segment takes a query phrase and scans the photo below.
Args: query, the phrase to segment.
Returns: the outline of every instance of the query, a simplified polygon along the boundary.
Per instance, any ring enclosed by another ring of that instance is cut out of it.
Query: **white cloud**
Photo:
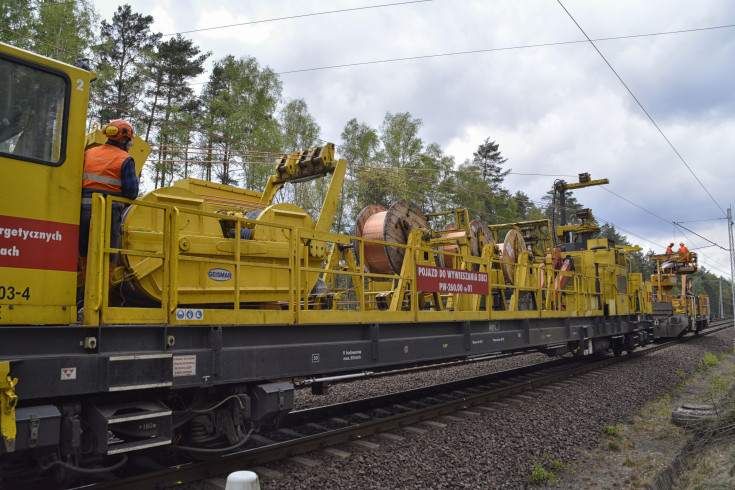
[[[221,41],[226,41],[232,44],[257,45],[264,43],[272,38],[276,26],[272,23],[241,25],[258,19],[234,11],[224,6],[213,8],[201,4],[198,11],[196,29],[207,29],[197,33],[202,40]],[[234,26],[218,29],[208,29],[210,28],[225,25]],[[229,8],[236,4],[228,4]]]

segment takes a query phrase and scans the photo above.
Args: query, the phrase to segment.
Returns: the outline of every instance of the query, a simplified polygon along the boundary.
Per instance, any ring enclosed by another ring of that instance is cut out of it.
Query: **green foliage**
[[[538,485],[547,482],[552,483],[556,483],[560,481],[560,480],[553,472],[547,471],[544,468],[540,463],[534,463],[532,472],[529,477],[529,481],[531,484]]]
[[[544,453],[544,457],[551,470],[557,472],[565,471],[570,472],[574,472],[570,467],[563,463],[559,460],[551,458],[548,453]]]
[[[728,392],[730,387],[730,380],[726,377],[720,374],[721,373],[717,373],[710,376],[709,382],[707,388],[707,392],[711,400],[716,403],[720,399],[725,396]]]
[[[658,410],[659,415],[665,417],[671,416],[672,410],[671,397],[667,392],[660,401],[660,406]]]
[[[619,427],[607,425],[608,424],[603,424],[604,430],[607,435],[613,437],[619,437],[621,433],[621,429]]]
[[[32,48],[32,41],[29,37],[32,33],[32,24],[37,13],[36,2],[29,0],[3,0],[0,4],[0,18],[4,19],[5,29],[0,29],[0,41],[10,44],[17,47],[28,49]]]
[[[214,162],[203,166],[205,180],[216,179],[225,184],[241,185],[249,189],[262,189],[273,167],[257,163],[270,163],[261,156],[263,151],[281,152],[284,143],[292,145],[318,137],[318,127],[308,114],[305,104],[296,101],[283,116],[290,124],[303,124],[312,134],[303,136],[300,140],[294,135],[286,142],[279,126],[275,122],[277,108],[281,99],[282,85],[276,74],[269,67],[261,67],[254,57],[236,59],[230,55],[215,62],[208,82],[203,89],[201,99],[204,105],[204,125],[208,133],[203,135],[200,143],[209,153],[203,160]]]
[[[301,151],[318,145],[320,129],[313,116],[309,113],[307,104],[302,98],[288,101],[280,113],[279,120],[283,131],[281,147],[285,153],[291,153],[295,151]],[[280,192],[288,194],[280,197],[285,201],[292,202],[307,212],[313,219],[317,220],[329,183],[329,178],[323,178],[287,186]]]
[[[158,153],[158,161],[154,163],[154,187],[168,186],[177,174],[175,160],[181,159],[186,154],[176,147],[187,147],[190,143],[190,132],[186,126],[187,120],[198,104],[193,98],[193,91],[186,83],[204,71],[203,65],[209,54],[200,54],[200,49],[190,40],[178,35],[159,44],[157,54],[149,60],[148,73],[153,82],[148,92],[149,101],[146,106],[148,110],[147,126],[145,139],[150,142],[155,139],[161,149]],[[150,137],[154,128],[157,134],[155,138]]]
[[[393,114],[389,112],[385,115],[382,126],[377,130],[353,119],[348,122],[342,132],[342,141],[338,149],[340,156],[349,162],[350,178],[342,195],[353,205],[344,212],[354,221],[361,209],[369,205],[380,205],[388,207],[400,199],[408,199],[415,202],[427,212],[447,209],[453,182],[453,158],[445,154],[439,145],[434,143],[425,146],[419,135],[422,122],[408,113]]]
[[[528,481],[532,484],[539,485],[546,482],[551,483],[558,483],[562,480],[555,474],[564,471],[569,472],[573,472],[573,470],[559,460],[551,458],[547,453],[544,453],[545,464],[543,464],[538,462],[534,463],[532,471]]]
[[[8,30],[0,30],[0,40],[18,47],[31,50],[38,54],[69,63],[88,56],[88,51],[93,43],[98,16],[90,0],[60,1],[56,2],[39,0],[4,0],[0,5],[0,16]]]
[[[99,76],[92,86],[92,97],[111,105],[100,105],[94,113],[102,123],[119,118],[130,118],[130,112],[124,109],[138,109],[145,91],[146,77],[146,66],[150,64],[161,37],[161,33],[152,33],[150,29],[153,22],[153,17],[132,12],[130,5],[118,6],[110,24],[104,19],[101,24],[100,41],[93,49],[98,61],[96,68]]]
[[[700,362],[700,366],[704,368],[707,368],[716,366],[719,362],[719,360],[717,356],[709,352],[706,352],[703,358]]]

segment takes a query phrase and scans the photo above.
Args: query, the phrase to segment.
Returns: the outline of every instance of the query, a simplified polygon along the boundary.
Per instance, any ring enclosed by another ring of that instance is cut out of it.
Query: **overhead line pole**
[[[729,241],[730,262],[731,272],[731,287],[733,306],[733,324],[735,328],[735,257],[733,249],[733,230],[732,209],[730,205],[727,210],[728,233]],[[733,340],[733,345],[735,348],[735,337]]]

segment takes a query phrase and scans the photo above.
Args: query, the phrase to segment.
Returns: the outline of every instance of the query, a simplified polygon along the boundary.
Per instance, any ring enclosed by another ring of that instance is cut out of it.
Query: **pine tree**
[[[147,106],[149,112],[145,140],[151,141],[151,131],[156,128],[159,148],[158,161],[155,165],[154,187],[164,186],[174,178],[174,167],[171,161],[179,152],[174,149],[180,141],[176,137],[177,114],[184,111],[186,105],[192,103],[193,91],[186,83],[204,71],[203,64],[210,54],[200,54],[200,48],[194,45],[193,41],[178,35],[159,44],[157,53],[151,60],[148,69],[154,85],[146,94],[152,99]]]
[[[93,96],[113,106],[101,105],[97,112],[99,119],[104,122],[114,119],[130,117],[127,110],[137,110],[144,95],[146,79],[145,66],[149,64],[161,37],[161,33],[152,33],[150,29],[154,17],[132,12],[130,5],[119,6],[110,23],[104,20],[101,24],[101,42],[93,49],[98,59],[98,78],[93,86]]]

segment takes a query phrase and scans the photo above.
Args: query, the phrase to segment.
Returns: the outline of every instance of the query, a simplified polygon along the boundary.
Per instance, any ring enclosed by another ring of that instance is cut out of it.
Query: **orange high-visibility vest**
[[[122,165],[125,160],[131,156],[128,153],[121,149],[112,145],[106,144],[91,149],[85,152],[83,180],[83,188],[88,189],[96,189],[119,195],[122,195],[122,184],[121,179]]]

